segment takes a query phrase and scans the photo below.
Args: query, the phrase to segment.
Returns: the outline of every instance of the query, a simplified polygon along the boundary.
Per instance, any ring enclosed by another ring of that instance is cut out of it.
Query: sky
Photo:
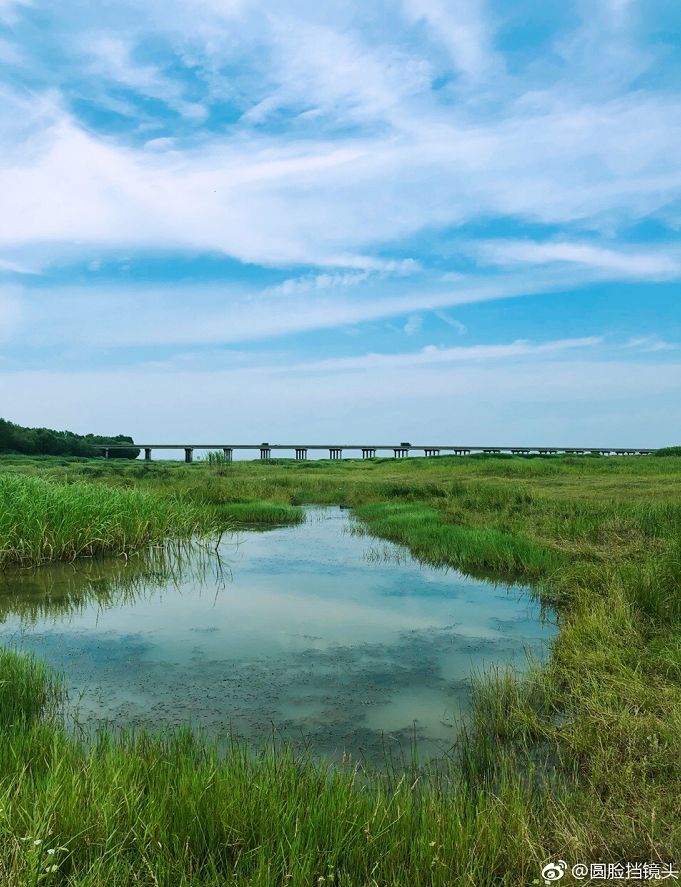
[[[681,442],[681,87],[681,5],[675,0],[372,0],[276,0],[116,0],[116,4],[74,0],[0,0],[0,415],[18,423],[105,434],[131,433],[138,442],[400,442],[451,445],[662,446]]]

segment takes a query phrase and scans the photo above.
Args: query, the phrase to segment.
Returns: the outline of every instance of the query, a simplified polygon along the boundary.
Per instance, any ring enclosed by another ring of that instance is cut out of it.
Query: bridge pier
[[[335,447],[329,449],[329,458],[332,460],[337,460],[342,459],[342,449]]]
[[[398,448],[394,448],[394,458],[403,458],[407,457],[409,453],[409,448],[400,447]]]
[[[375,448],[363,447],[362,450],[362,459],[368,459],[375,458],[376,454]]]
[[[152,455],[151,457],[152,452],[151,448],[147,447],[144,450],[144,455],[145,461],[151,461]]]
[[[233,449],[230,447],[223,447],[223,453],[225,461],[230,462],[233,460]]]
[[[296,460],[307,460],[308,456],[308,452],[307,448],[303,447],[296,447],[295,452],[295,456]]]
[[[184,449],[185,457],[185,462],[190,464],[193,460],[193,448],[189,447],[185,447]]]
[[[106,447],[104,451],[104,456],[106,459],[110,458],[109,451],[108,447],[107,449]]]
[[[271,449],[269,444],[265,443],[260,446],[260,460],[271,460]]]
[[[439,449],[430,448],[426,448],[424,451],[424,455],[427,457],[437,456],[441,454]]]

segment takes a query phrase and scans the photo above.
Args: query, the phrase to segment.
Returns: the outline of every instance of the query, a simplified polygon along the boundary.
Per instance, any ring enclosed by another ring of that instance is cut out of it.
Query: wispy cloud
[[[410,336],[416,334],[421,331],[423,324],[423,317],[418,314],[411,314],[408,318],[403,328],[404,333]]]
[[[16,21],[21,11],[22,7],[28,7],[32,5],[32,0],[0,0],[0,22],[4,24],[11,24]]]
[[[457,331],[461,335],[465,334],[467,330],[466,326],[458,320],[449,316],[449,315],[442,311],[436,311],[434,313],[436,317],[444,323]]]
[[[415,21],[424,21],[435,38],[447,48],[456,70],[468,78],[478,79],[500,69],[502,63],[492,48],[492,37],[489,18],[484,0],[464,0],[454,5],[441,0],[405,0],[405,8],[409,16]]]
[[[129,88],[144,97],[158,99],[183,116],[199,122],[205,119],[207,111],[201,104],[189,101],[185,98],[183,84],[176,79],[166,76],[158,66],[148,63],[140,64],[132,58],[130,40],[105,33],[84,34],[81,45],[81,51],[86,61],[86,69],[93,77],[111,81]]]
[[[552,241],[542,242],[522,240],[498,240],[472,244],[471,250],[485,262],[502,265],[567,263],[625,277],[662,279],[678,277],[681,273],[680,249],[660,249],[653,251],[633,248],[626,251],[605,248],[585,243]]]
[[[24,335],[27,341],[51,346],[82,343],[102,348],[180,344],[197,345],[254,342],[317,330],[328,330],[393,318],[407,317],[458,305],[473,305],[492,300],[517,298],[530,292],[544,293],[565,285],[564,276],[552,281],[534,272],[531,277],[508,274],[505,279],[485,282],[467,278],[441,289],[418,290],[409,286],[402,294],[386,295],[367,294],[343,287],[289,293],[213,285],[209,287],[177,285],[160,288],[139,285],[125,290],[98,285],[96,295],[84,286],[52,290],[49,301],[25,289],[23,296]]]
[[[368,272],[348,272],[346,273],[327,273],[312,275],[308,275],[296,278],[290,278],[270,288],[270,292],[288,296],[290,295],[331,289],[353,287],[365,282],[368,277]]]
[[[679,347],[677,344],[671,343],[659,338],[655,335],[648,335],[650,336],[633,337],[623,344],[623,347],[634,349],[641,352],[650,352],[671,351],[675,350]]]
[[[13,274],[30,275],[39,274],[40,272],[35,269],[14,261],[0,258],[0,272],[8,272]]]
[[[445,348],[429,345],[417,352],[394,354],[369,354],[356,357],[334,358],[293,368],[308,371],[366,370],[375,368],[423,366],[467,362],[484,362],[502,360],[512,358],[548,355],[573,349],[592,348],[604,342],[601,336],[588,337],[533,343],[521,340],[506,344],[482,345],[463,347]]]
[[[0,274],[21,284],[0,294],[0,328],[13,362],[64,360],[69,353],[94,365],[139,360],[165,365],[172,348],[187,354],[185,367],[228,344],[249,343],[255,354],[296,341],[288,361],[300,367],[316,363],[315,339],[323,339],[328,372],[345,381],[363,367],[398,377],[405,393],[420,384],[489,391],[492,364],[514,365],[513,385],[529,381],[514,362],[552,361],[560,386],[578,385],[574,358],[600,349],[568,304],[578,289],[599,288],[603,332],[624,363],[672,362],[673,314],[663,330],[646,305],[681,277],[678,229],[681,207],[681,94],[678,88],[678,47],[664,44],[663,7],[628,0],[578,1],[571,7],[501,4],[488,0],[401,0],[400,4],[297,0],[153,0],[84,5],[76,0],[0,0],[0,21],[6,24],[0,55],[8,65],[0,95]],[[405,334],[439,343],[430,350],[399,355]],[[347,356],[344,333],[351,328],[363,356]],[[527,296],[554,298],[562,310],[551,312]],[[470,349],[452,348],[468,327]],[[499,330],[507,330],[506,345],[489,345]]]
[[[180,130],[156,112],[156,132],[136,142],[129,131],[120,141],[79,120],[66,96],[56,93],[54,84],[32,87],[30,104],[47,110],[16,116],[20,93],[0,113],[0,120],[12,136],[13,150],[0,165],[5,211],[0,222],[0,244],[52,244],[55,253],[73,239],[94,246],[176,247],[220,251],[245,261],[282,265],[304,263],[368,268],[381,261],[376,250],[418,235],[487,218],[616,230],[665,211],[681,197],[681,162],[671,147],[681,141],[681,102],[675,93],[662,90],[591,93],[586,83],[580,90],[537,88],[530,75],[511,81],[516,98],[482,114],[476,102],[453,104],[447,94],[430,88],[438,67],[429,54],[430,46],[407,41],[406,21],[421,21],[457,49],[461,69],[471,72],[490,67],[492,25],[483,4],[471,0],[453,7],[435,0],[409,0],[399,40],[367,44],[353,22],[334,8],[327,25],[317,22],[312,6],[283,6],[266,15],[259,4],[217,4],[206,12],[244,37],[259,65],[229,93],[229,66],[242,58],[234,35],[221,47],[203,40],[204,17],[180,39],[174,29],[187,18],[174,3],[168,7],[165,34],[173,59],[162,65],[145,51],[144,18],[153,14],[155,27],[164,28],[151,5],[141,20],[123,30],[89,27],[66,39],[87,61],[79,73],[90,102],[121,103],[116,84],[136,94],[140,128],[149,122],[148,99],[162,101],[183,119]],[[618,256],[618,243],[608,247],[573,238],[533,247],[534,261],[578,261],[584,266],[649,277],[652,258]],[[210,114],[218,114],[231,94],[235,117],[229,126],[205,125]],[[590,26],[605,36],[607,26],[594,14]],[[579,46],[591,39],[577,29],[571,37]],[[201,82],[202,101],[195,99],[195,80]],[[396,256],[392,262],[409,261],[414,256]],[[176,71],[182,57],[192,64]],[[497,98],[508,98],[504,84]]]

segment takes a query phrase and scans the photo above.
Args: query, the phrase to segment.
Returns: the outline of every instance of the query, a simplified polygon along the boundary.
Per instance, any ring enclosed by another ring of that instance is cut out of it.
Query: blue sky
[[[549,445],[662,445],[681,441],[681,244],[681,6],[672,0],[595,0],[549,4],[532,0],[373,0],[369,3],[297,0],[119,0],[114,4],[0,0],[0,414],[19,422],[153,439],[394,440]]]

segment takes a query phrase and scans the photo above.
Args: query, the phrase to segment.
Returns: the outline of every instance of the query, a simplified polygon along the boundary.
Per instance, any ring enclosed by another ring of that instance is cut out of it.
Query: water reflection
[[[216,552],[196,545],[154,549],[145,557],[54,566],[2,575],[0,587],[0,641],[33,650],[65,672],[80,718],[88,725],[103,721],[164,727],[188,721],[220,736],[235,734],[256,740],[271,736],[273,727],[286,738],[306,738],[320,753],[380,755],[386,742],[408,745],[415,736],[426,753],[441,751],[452,742],[466,702],[470,673],[485,666],[522,665],[526,648],[539,652],[555,628],[542,619],[538,603],[525,592],[417,564],[402,548],[349,532],[353,521],[344,510],[310,508],[305,525],[224,539]]]
[[[12,617],[19,617],[23,626],[30,626],[41,620],[61,618],[81,613],[87,608],[109,609],[126,604],[134,604],[138,598],[157,594],[159,587],[179,588],[190,583],[196,588],[211,587],[218,589],[232,578],[229,565],[217,550],[203,543],[172,542],[161,546],[154,546],[129,558],[84,559],[69,563],[57,563],[35,569],[17,568],[0,571],[0,624]]]

